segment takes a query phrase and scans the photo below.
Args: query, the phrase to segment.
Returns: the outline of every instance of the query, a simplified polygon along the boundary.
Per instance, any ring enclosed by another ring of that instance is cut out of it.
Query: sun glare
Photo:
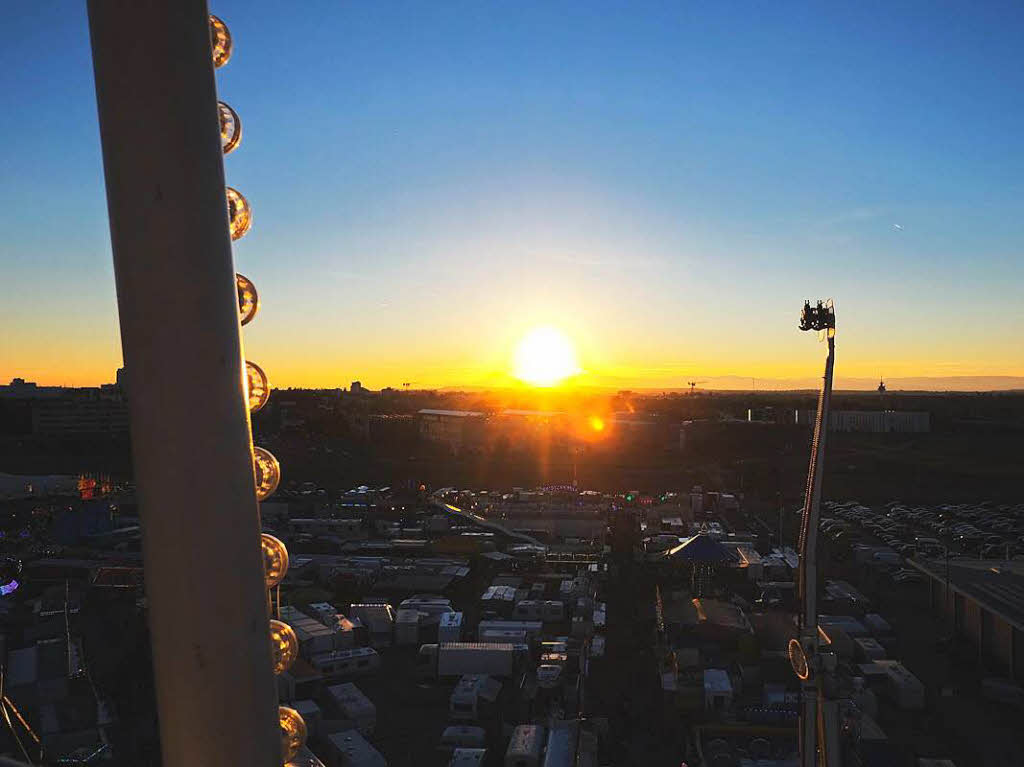
[[[567,378],[580,372],[574,348],[569,338],[563,332],[551,327],[541,327],[531,330],[520,342],[514,355],[514,376],[524,382],[537,386],[547,387],[557,385]]]

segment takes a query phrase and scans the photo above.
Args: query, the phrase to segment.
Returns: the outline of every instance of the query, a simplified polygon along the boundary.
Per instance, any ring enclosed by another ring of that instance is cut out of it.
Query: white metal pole
[[[206,0],[88,0],[88,7],[123,352],[127,374],[134,472],[138,492],[163,763],[168,767],[239,764],[249,767],[280,767],[282,761],[275,684],[272,667],[257,506],[233,263],[229,231]]]
[[[830,420],[830,409],[833,380],[835,348],[833,334],[826,328],[828,351],[816,418],[800,539],[800,554],[799,587],[801,603],[800,642],[811,668],[811,674],[802,681],[801,754],[801,767],[812,767],[819,762],[819,746],[824,747],[824,743],[819,743],[818,720],[821,713],[818,708],[823,689],[823,670],[820,666],[817,603],[818,572],[817,549],[822,477],[824,470],[824,457]]]

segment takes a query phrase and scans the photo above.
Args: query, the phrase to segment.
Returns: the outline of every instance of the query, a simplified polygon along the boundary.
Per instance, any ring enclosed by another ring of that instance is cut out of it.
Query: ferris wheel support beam
[[[122,344],[128,387],[133,466],[141,514],[144,566],[163,765],[170,767],[212,765],[281,766],[281,736],[268,630],[268,618],[235,279],[229,231],[207,0],[88,0],[88,11]]]

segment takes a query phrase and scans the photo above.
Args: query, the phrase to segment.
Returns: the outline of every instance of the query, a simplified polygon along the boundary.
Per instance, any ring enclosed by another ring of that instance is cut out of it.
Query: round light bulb
[[[240,320],[240,324],[243,326],[247,325],[257,314],[259,306],[259,297],[256,289],[253,283],[248,278],[241,274],[236,273],[236,282]]]
[[[252,213],[248,202],[244,196],[232,187],[226,187],[226,197],[228,209],[231,239],[237,240],[244,236],[250,229],[252,221]]]
[[[261,501],[268,497],[276,491],[280,481],[280,466],[276,458],[266,449],[259,447],[254,447],[254,468],[257,498]]]
[[[227,27],[222,20],[211,14],[209,19],[212,55],[213,61],[215,68],[219,68],[228,62],[232,54],[233,46],[231,35]]]
[[[294,631],[288,624],[281,621],[271,619],[270,624],[270,636],[274,669],[274,674],[280,674],[291,667],[298,655],[299,651],[297,636]]]
[[[268,589],[279,585],[287,573],[289,565],[289,557],[287,549],[281,541],[272,535],[264,533],[261,536],[261,541],[266,583]]]
[[[257,412],[265,406],[270,396],[270,386],[266,374],[257,364],[246,360],[246,373],[247,393],[250,412]]]
[[[306,742],[307,730],[305,722],[297,711],[287,706],[279,706],[279,720],[280,724],[282,753],[285,763],[292,760]]]
[[[238,115],[233,108],[224,102],[218,100],[218,109],[222,147],[222,151],[224,155],[230,154],[239,144],[242,138],[242,124]]]

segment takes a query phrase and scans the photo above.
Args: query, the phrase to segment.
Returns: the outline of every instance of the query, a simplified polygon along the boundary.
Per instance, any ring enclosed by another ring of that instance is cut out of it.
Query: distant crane
[[[696,386],[706,383],[708,381],[687,381],[690,388],[689,394],[694,396]]]

